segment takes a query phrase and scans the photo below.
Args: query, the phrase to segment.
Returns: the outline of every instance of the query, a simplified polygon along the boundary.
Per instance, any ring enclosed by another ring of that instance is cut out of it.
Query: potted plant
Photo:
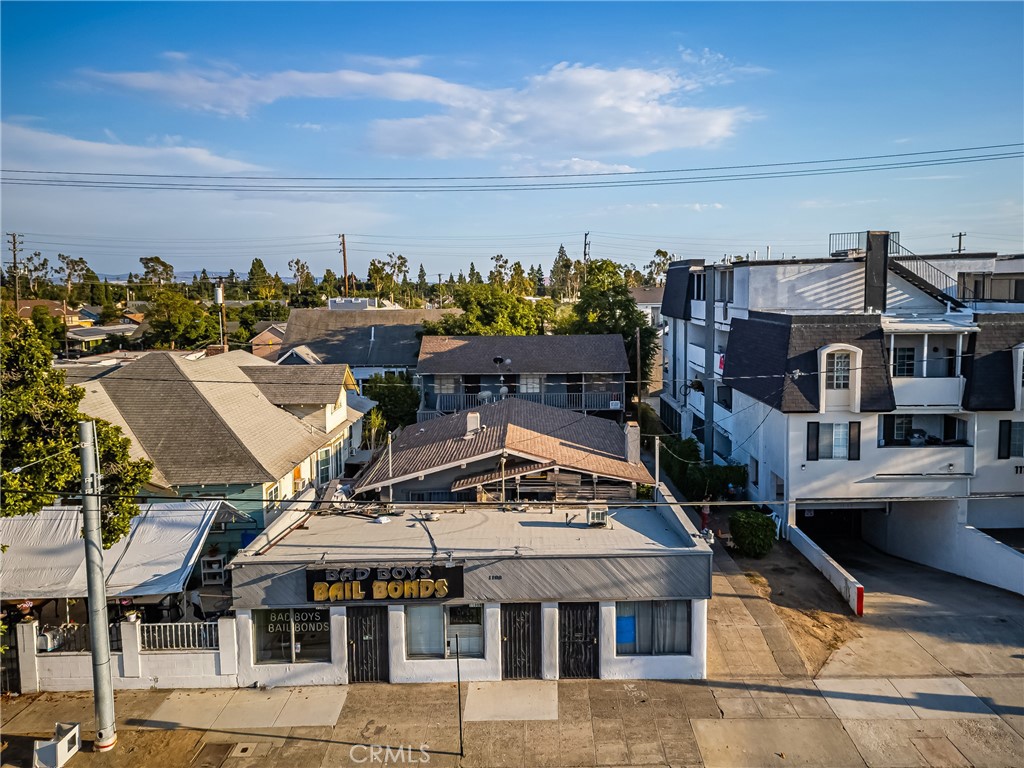
[[[140,621],[140,612],[136,609],[132,609],[124,613],[124,618],[128,621],[134,623]]]

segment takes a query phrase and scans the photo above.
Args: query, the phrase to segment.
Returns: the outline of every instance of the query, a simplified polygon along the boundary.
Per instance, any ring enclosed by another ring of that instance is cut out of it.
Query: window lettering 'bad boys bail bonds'
[[[310,569],[306,571],[307,599],[314,603],[358,601],[377,602],[416,600],[438,600],[464,597],[463,565],[403,565],[403,566],[347,567],[320,569]]]

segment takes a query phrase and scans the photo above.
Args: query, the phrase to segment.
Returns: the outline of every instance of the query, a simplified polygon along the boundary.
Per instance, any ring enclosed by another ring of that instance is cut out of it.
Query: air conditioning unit
[[[607,527],[608,523],[608,508],[604,505],[587,505],[587,522],[590,527]]]
[[[609,402],[609,408],[614,410],[615,409],[622,409],[622,402],[618,400],[613,400]]]

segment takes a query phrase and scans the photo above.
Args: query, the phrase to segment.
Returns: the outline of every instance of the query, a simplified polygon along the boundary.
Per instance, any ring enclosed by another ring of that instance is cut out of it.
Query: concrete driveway
[[[818,677],[868,677],[987,676],[1024,675],[1024,598],[999,589],[886,555],[863,542],[847,540],[825,540],[821,545],[865,586],[865,614],[858,627],[862,635],[834,653]],[[1020,680],[1021,699],[1024,704],[1024,681]]]

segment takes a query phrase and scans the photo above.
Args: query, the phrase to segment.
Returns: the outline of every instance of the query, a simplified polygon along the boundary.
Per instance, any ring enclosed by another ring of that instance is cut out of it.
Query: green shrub
[[[776,526],[772,517],[751,509],[742,509],[731,514],[729,518],[729,528],[735,545],[742,555],[757,558],[763,557],[769,553],[774,545]]]

